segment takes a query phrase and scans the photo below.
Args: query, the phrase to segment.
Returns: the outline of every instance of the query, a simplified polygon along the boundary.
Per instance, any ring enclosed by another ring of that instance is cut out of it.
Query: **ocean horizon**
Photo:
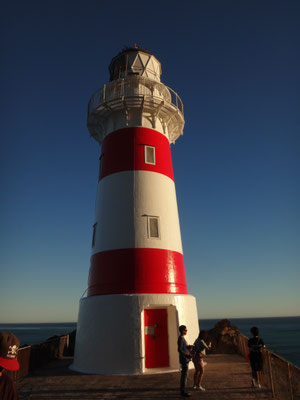
[[[248,337],[250,336],[250,327],[257,326],[260,332],[260,336],[264,341],[268,350],[272,351],[293,364],[300,367],[300,316],[294,316],[290,317],[277,317],[225,318],[238,328],[241,333]],[[9,331],[15,334],[20,340],[21,346],[38,344],[43,342],[55,335],[62,335],[67,334],[76,329],[77,322],[64,322],[52,323],[0,323],[0,331]],[[222,318],[212,318],[210,319],[199,319],[199,325],[201,330],[208,330],[213,328]]]

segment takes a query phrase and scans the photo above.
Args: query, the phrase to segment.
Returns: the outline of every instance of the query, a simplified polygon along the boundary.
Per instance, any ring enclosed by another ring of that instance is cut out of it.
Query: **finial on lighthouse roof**
[[[135,42],[134,47],[128,47],[124,46],[123,50],[113,58],[109,66],[110,81],[112,81],[123,78],[128,76],[137,75],[143,76],[156,81],[160,82],[161,68],[161,64],[157,58],[149,51],[145,49],[139,48]]]

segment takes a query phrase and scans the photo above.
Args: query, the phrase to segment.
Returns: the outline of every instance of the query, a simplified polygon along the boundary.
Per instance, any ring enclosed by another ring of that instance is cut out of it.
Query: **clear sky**
[[[133,1],[33,1],[13,0],[1,5],[1,137],[0,160],[1,174],[0,189],[0,322],[57,322],[76,321],[79,301],[87,286],[100,147],[89,135],[86,126],[87,103],[93,92],[108,81],[108,63],[125,46],[137,45],[151,51],[162,63],[162,81],[177,92],[183,100],[186,123],[183,136],[172,147],[172,153],[188,287],[190,293],[197,297],[199,318],[216,318],[300,315],[299,265],[300,245],[299,141],[300,125],[300,2],[288,0],[265,0]]]

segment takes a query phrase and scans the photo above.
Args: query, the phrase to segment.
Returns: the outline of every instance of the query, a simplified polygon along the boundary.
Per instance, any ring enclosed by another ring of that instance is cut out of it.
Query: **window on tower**
[[[159,217],[153,216],[148,216],[148,238],[160,238],[159,219]]]
[[[155,155],[155,147],[151,146],[144,145],[145,151],[145,162],[146,164],[150,164],[154,165],[156,164]]]
[[[93,230],[92,243],[92,247],[96,246],[95,245],[96,235],[96,230],[97,224],[96,222],[93,226]]]

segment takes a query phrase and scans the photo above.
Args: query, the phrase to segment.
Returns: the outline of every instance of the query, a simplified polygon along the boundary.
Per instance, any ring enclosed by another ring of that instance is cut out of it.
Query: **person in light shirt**
[[[194,379],[194,385],[193,389],[196,390],[205,391],[205,388],[201,386],[202,379],[204,374],[204,366],[207,364],[204,360],[204,355],[206,355],[206,350],[209,350],[211,347],[211,341],[208,345],[205,341],[207,339],[208,335],[207,331],[201,331],[193,346],[193,356],[192,360],[195,368]]]

